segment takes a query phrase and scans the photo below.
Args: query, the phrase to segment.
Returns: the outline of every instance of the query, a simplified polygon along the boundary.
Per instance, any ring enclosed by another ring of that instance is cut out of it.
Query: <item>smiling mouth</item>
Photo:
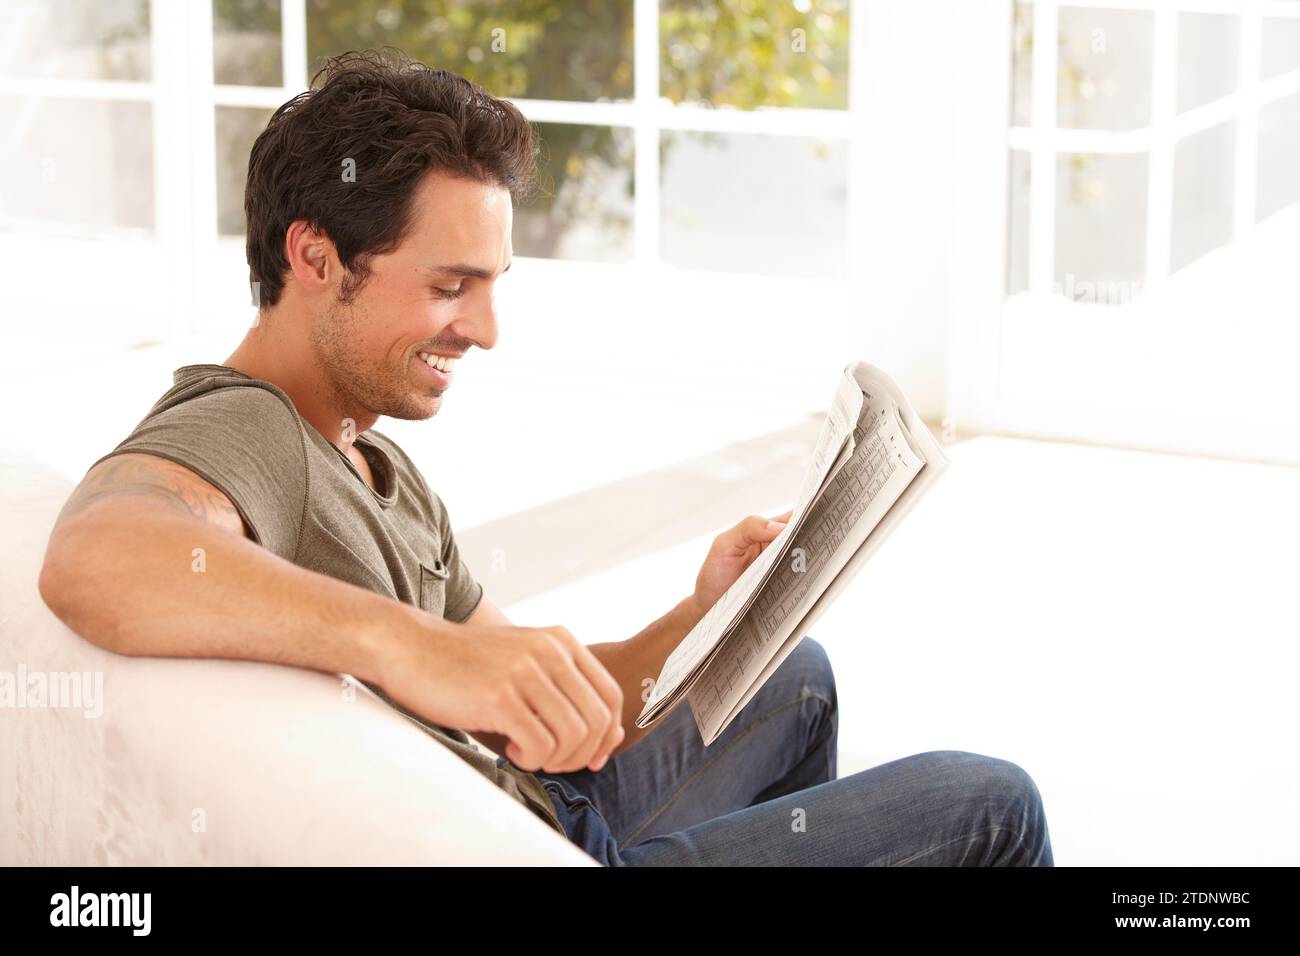
[[[418,352],[417,357],[431,367],[444,372],[451,372],[457,359],[453,357],[436,355],[436,354],[424,352]]]

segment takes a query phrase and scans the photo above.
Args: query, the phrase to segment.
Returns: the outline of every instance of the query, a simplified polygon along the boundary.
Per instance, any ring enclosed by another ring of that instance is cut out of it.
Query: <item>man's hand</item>
[[[623,693],[621,687],[589,649],[564,628],[457,624],[438,620],[436,633],[419,634],[402,644],[401,654],[386,665],[381,687],[398,703],[440,725],[498,733],[510,741],[503,755],[523,770],[566,773],[588,768],[596,756],[609,754],[622,740]]]
[[[702,617],[758,556],[784,529],[793,509],[782,514],[771,519],[756,515],[749,516],[714,539],[710,550],[698,575],[692,599]]]

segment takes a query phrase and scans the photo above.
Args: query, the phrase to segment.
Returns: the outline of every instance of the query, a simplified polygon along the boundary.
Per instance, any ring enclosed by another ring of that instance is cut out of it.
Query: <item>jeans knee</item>
[[[960,752],[945,752],[957,753],[976,762],[980,788],[991,803],[1021,810],[1027,814],[1041,813],[1042,805],[1041,795],[1034,780],[1022,767],[1012,761],[983,755]]]
[[[1035,781],[1021,766],[1007,760],[962,750],[935,750],[911,757],[922,770],[927,788],[953,811],[948,823],[966,833],[982,835],[979,852],[967,857],[983,861],[973,865],[1054,866],[1042,797]]]
[[[783,664],[792,664],[792,676],[798,683],[798,693],[808,707],[801,708],[808,718],[809,746],[825,744],[828,749],[826,773],[828,779],[835,779],[837,771],[838,731],[838,702],[834,675],[827,651],[821,644],[809,637],[804,637]]]
[[[827,700],[830,712],[834,713],[837,708],[837,698],[835,678],[829,655],[825,648],[810,636],[805,636],[791,653],[783,665],[791,665],[805,692],[823,697]]]
[[[994,798],[1000,797],[1032,804],[1041,804],[1041,798],[1036,784],[1028,772],[1012,761],[962,750],[935,750],[923,755],[948,770],[970,778],[986,796]]]
[[[961,774],[973,796],[993,814],[1009,821],[1019,821],[1025,829],[1045,830],[1046,820],[1042,796],[1035,781],[1025,769],[1012,761],[965,751],[946,750],[930,752],[926,755]]]
[[[1036,783],[1030,774],[1017,764],[1006,761],[1007,765],[1005,772],[1007,789],[1024,809],[1026,816],[1032,820],[1037,820],[1044,816],[1043,800]]]
[[[1049,833],[1043,799],[1037,784],[1028,772],[1013,762],[992,758],[987,767],[987,783],[991,804],[1002,809],[1003,819],[1007,827],[1019,833],[1022,853],[1030,865],[1052,865]]]

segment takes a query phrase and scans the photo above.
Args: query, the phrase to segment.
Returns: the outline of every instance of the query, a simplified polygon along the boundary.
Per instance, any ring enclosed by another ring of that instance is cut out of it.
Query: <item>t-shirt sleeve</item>
[[[442,549],[441,558],[449,573],[445,588],[444,618],[462,624],[474,611],[481,601],[484,591],[483,587],[474,577],[460,553],[450,522],[448,513],[440,497],[431,493]]]
[[[127,452],[149,453],[183,465],[222,491],[238,510],[257,543],[289,561],[295,560],[306,505],[307,462],[302,429],[295,415],[276,394],[259,386],[233,386],[210,390],[145,418],[119,446],[99,460]]]

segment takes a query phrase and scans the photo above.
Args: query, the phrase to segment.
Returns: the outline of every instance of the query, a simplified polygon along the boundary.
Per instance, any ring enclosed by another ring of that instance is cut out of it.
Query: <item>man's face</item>
[[[512,204],[507,189],[457,178],[435,171],[426,176],[416,191],[412,227],[394,252],[372,258],[371,274],[349,304],[337,296],[314,326],[311,345],[342,407],[364,409],[377,415],[410,420],[428,419],[440,409],[442,395],[455,373],[432,370],[419,353],[452,358],[465,354],[471,346],[492,348],[498,338],[493,298],[495,279],[511,265]],[[458,266],[482,271],[483,276],[467,276],[454,271]]]

